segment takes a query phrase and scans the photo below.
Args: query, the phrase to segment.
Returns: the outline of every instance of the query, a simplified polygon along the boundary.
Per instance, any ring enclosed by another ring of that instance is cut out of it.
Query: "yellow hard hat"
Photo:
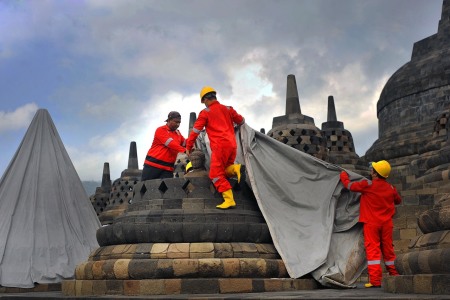
[[[186,165],[185,169],[186,171],[185,170],[186,174],[188,172],[193,168],[192,163],[193,162],[188,162]]]
[[[200,99],[201,99],[207,94],[212,92],[216,93],[216,90],[213,88],[209,86],[204,86],[201,90],[200,95]]]
[[[385,178],[386,178],[390,175],[391,169],[391,167],[389,163],[385,160],[383,160],[376,162],[372,162],[372,166],[377,173],[381,176]]]

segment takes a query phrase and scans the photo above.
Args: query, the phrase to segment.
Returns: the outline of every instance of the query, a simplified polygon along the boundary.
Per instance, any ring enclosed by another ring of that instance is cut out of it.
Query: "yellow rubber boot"
[[[222,194],[224,201],[222,204],[216,206],[216,208],[222,209],[226,209],[231,208],[236,206],[236,203],[235,203],[232,191],[232,189],[230,189],[226,191],[222,193]]]
[[[240,173],[241,168],[241,164],[235,164],[228,166],[225,170],[227,177],[230,177],[237,176],[238,183],[240,182],[241,176],[241,171]]]
[[[363,286],[365,286],[365,288],[379,288],[382,286],[377,286],[371,284],[371,283],[367,283]]]

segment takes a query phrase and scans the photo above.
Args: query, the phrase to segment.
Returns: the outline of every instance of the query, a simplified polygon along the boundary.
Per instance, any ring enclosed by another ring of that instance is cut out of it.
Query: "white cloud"
[[[23,128],[27,128],[30,124],[35,114],[39,107],[34,103],[30,103],[23,106],[19,107],[14,111],[10,112],[0,111],[0,132],[11,130],[15,130]]]

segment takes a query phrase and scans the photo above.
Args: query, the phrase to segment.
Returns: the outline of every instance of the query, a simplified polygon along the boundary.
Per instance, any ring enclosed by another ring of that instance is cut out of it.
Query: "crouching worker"
[[[371,162],[371,180],[364,179],[358,182],[350,182],[348,174],[344,171],[341,172],[340,179],[346,189],[351,191],[361,193],[360,202],[360,213],[359,222],[363,223],[364,244],[366,252],[369,278],[369,283],[364,284],[366,288],[377,287],[381,287],[382,272],[381,263],[381,254],[383,257],[385,266],[390,275],[394,276],[399,275],[394,265],[395,255],[393,245],[393,223],[392,218],[395,213],[395,205],[401,203],[401,199],[395,187],[388,183],[385,179],[389,176],[391,169],[390,165],[387,161]]]
[[[227,209],[236,206],[233,195],[230,183],[228,182],[227,177],[237,176],[238,182],[240,181],[241,173],[240,174],[241,164],[233,164],[236,157],[237,147],[234,129],[234,124],[241,125],[245,123],[244,118],[231,107],[220,104],[216,97],[216,92],[213,88],[206,86],[201,90],[200,95],[201,103],[205,104],[206,108],[200,112],[186,143],[187,154],[192,150],[196,139],[200,132],[205,128],[210,141],[211,152],[210,169],[209,176],[218,192],[222,194],[224,202],[216,207],[220,209]]]

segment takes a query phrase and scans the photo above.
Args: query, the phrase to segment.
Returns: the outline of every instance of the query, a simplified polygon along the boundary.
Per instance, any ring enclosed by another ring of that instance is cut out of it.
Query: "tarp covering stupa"
[[[34,287],[34,283],[56,283],[64,279],[73,277],[76,265],[86,260],[90,252],[97,247],[96,232],[100,225],[99,221],[53,122],[47,110],[39,109],[33,119],[19,147],[0,181],[0,286],[29,288]]]
[[[236,136],[239,142],[237,161],[245,164],[249,181],[263,215],[268,225],[275,247],[285,263],[289,275],[293,278],[301,277],[309,273],[324,286],[351,287],[366,266],[362,232],[362,226],[358,223],[359,213],[359,194],[348,192],[340,182],[339,175],[343,168],[313,157],[254,130],[247,125],[243,125]],[[347,170],[352,180],[361,180],[362,176]]]

